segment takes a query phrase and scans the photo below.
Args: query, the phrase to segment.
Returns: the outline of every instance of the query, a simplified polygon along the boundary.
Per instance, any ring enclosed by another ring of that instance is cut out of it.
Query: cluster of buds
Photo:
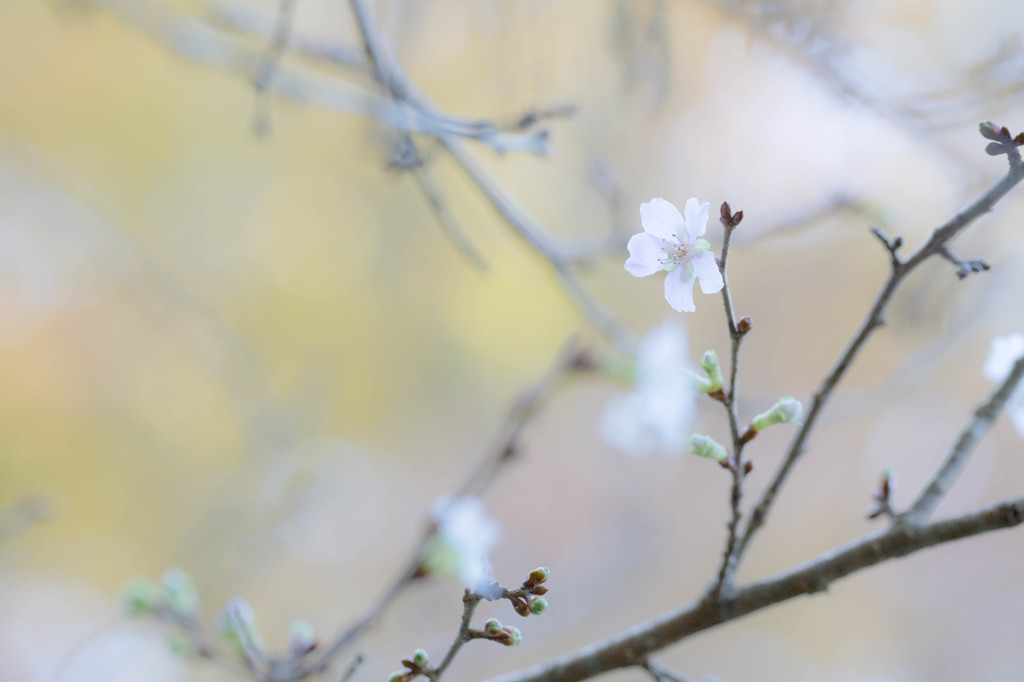
[[[1014,137],[1007,128],[991,121],[985,121],[979,124],[979,131],[982,136],[991,141],[985,148],[986,153],[992,156],[1007,154],[1017,154],[1016,149],[1024,144],[1024,131]],[[1019,164],[1019,155],[1017,159]]]
[[[418,649],[413,652],[413,656],[409,659],[404,659],[400,662],[405,666],[405,670],[395,671],[388,678],[388,682],[408,682],[420,675],[426,675],[429,662],[429,658],[427,652],[422,649]]]
[[[720,208],[720,221],[725,229],[730,230],[738,226],[742,220],[744,215],[742,209],[733,213],[728,202],[723,202]]]
[[[522,640],[522,634],[516,627],[503,625],[497,618],[491,618],[485,622],[482,630],[470,630],[470,637],[474,639],[485,639],[497,642],[506,646],[514,646],[520,644]]]
[[[544,585],[550,575],[549,569],[545,567],[538,567],[531,572],[520,588],[513,590],[505,590],[503,596],[510,601],[515,611],[521,616],[538,615],[544,612],[548,606],[547,601],[542,595],[546,594],[548,590]]]
[[[147,578],[136,578],[130,581],[123,590],[122,598],[125,610],[130,615],[157,615],[177,622],[188,622],[197,618],[200,604],[198,595],[190,576],[180,569],[171,568],[162,575],[160,586]]]

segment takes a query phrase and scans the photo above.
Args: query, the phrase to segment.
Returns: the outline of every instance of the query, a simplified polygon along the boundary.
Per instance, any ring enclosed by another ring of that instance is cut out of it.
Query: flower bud
[[[531,597],[529,600],[530,611],[535,615],[539,615],[545,611],[548,604],[546,599],[542,597]]]
[[[172,631],[167,634],[166,638],[167,644],[172,653],[180,657],[187,658],[193,657],[198,654],[198,650],[194,641],[188,636],[182,632],[176,631]]]
[[[182,569],[172,568],[164,573],[162,577],[164,596],[169,607],[177,614],[183,616],[193,616],[199,609],[199,599],[191,578]]]
[[[315,629],[312,624],[307,621],[301,620],[292,622],[289,630],[288,645],[289,649],[293,656],[298,657],[304,656],[316,648],[317,644]]]
[[[725,461],[728,457],[728,453],[725,447],[717,442],[709,436],[701,434],[694,434],[691,438],[691,454],[721,462]]]
[[[391,673],[388,679],[388,682],[404,682],[408,679],[407,676],[406,671],[396,671]]]
[[[771,409],[756,416],[751,424],[755,430],[760,431],[776,424],[794,422],[801,416],[802,410],[802,404],[788,395],[778,401]]]
[[[426,667],[429,661],[429,657],[426,651],[422,649],[416,649],[413,654],[412,662],[420,669]]]
[[[153,613],[162,605],[162,594],[160,588],[150,580],[145,578],[134,578],[125,585],[122,592],[122,601],[125,612],[129,615],[135,616]]]
[[[526,585],[531,587],[546,582],[550,575],[550,570],[546,567],[539,567],[530,572],[526,584]]]
[[[484,623],[483,631],[489,636],[497,636],[502,630],[502,625],[498,619],[492,618]]]
[[[984,121],[979,124],[979,131],[981,135],[987,139],[995,141],[1001,141],[1010,137],[1007,129],[992,121]]]
[[[522,635],[518,628],[513,627],[509,627],[505,629],[509,636],[503,643],[507,646],[516,646],[522,642]]]
[[[722,375],[721,368],[715,350],[708,350],[703,355],[700,362],[701,366],[705,372],[711,384],[709,392],[717,391],[723,387],[724,380]]]
[[[224,608],[215,621],[215,628],[235,649],[241,655],[248,655],[248,651],[253,648],[262,649],[262,640],[256,628],[254,611],[250,605],[243,597],[233,597],[227,601]]]

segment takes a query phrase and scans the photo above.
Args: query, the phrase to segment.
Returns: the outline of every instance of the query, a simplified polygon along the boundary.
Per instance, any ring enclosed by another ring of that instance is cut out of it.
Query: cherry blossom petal
[[[695,312],[693,292],[694,277],[688,266],[679,266],[670,271],[666,276],[665,285],[665,296],[670,305],[679,312]]]
[[[662,198],[655,198],[648,202],[642,203],[640,209],[642,227],[646,233],[675,242],[679,242],[681,236],[685,237],[685,228],[682,216],[673,204]]]
[[[701,291],[706,294],[710,294],[718,292],[723,288],[724,284],[723,278],[713,252],[709,251],[704,251],[694,256],[691,261],[695,275],[700,281]]]
[[[630,255],[625,264],[625,269],[637,278],[654,274],[664,269],[663,258],[665,254],[665,241],[648,233],[639,233],[631,237],[627,245]]]
[[[706,226],[709,216],[710,203],[706,202],[701,205],[696,198],[691,197],[686,203],[684,209],[686,223],[689,229],[690,239],[694,240],[704,235],[706,230]]]

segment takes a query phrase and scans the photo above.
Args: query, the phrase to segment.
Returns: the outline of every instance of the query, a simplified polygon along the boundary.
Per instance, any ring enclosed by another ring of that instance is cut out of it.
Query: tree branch
[[[731,596],[694,602],[567,655],[526,670],[493,678],[488,682],[576,682],[613,670],[642,664],[650,654],[689,636],[798,596],[824,591],[837,580],[885,561],[905,556],[929,547],[992,531],[1016,526],[1024,522],[1024,496],[1002,502],[966,515],[921,526],[908,525],[896,526],[875,533],[776,575],[741,588]]]
[[[1024,355],[1016,361],[1007,377],[985,402],[977,408],[972,416],[963,427],[953,446],[940,467],[909,509],[897,518],[897,522],[922,523],[928,519],[936,506],[952,486],[973,451],[975,446],[988,431],[1024,377]]]
[[[737,557],[742,557],[753,537],[763,524],[777,496],[794,465],[803,453],[806,441],[818,417],[839,382],[873,332],[884,324],[883,316],[896,290],[905,277],[927,259],[941,252],[948,242],[983,214],[991,211],[995,204],[1024,178],[1024,166],[1021,162],[1019,150],[1014,149],[1008,154],[1010,170],[976,200],[944,224],[933,231],[929,239],[904,261],[900,261],[892,251],[892,267],[889,276],[857,333],[814,395],[810,409],[789,448],[786,455],[747,522]]]

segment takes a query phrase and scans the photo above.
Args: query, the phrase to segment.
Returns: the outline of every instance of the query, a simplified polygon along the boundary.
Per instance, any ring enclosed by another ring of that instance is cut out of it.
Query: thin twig
[[[950,489],[972,453],[975,446],[988,431],[995,420],[1003,410],[1024,376],[1024,355],[1014,363],[1010,372],[1001,384],[984,403],[979,406],[961,430],[952,448],[937,471],[908,510],[897,518],[897,522],[920,523],[928,519],[936,506]]]
[[[691,682],[686,677],[649,658],[639,665],[653,677],[656,682]]]
[[[454,248],[471,264],[480,271],[487,270],[487,264],[483,257],[470,241],[455,217],[448,208],[441,191],[425,164],[419,164],[410,169],[421,191],[431,205],[440,225]]]
[[[562,286],[563,291],[572,298],[587,320],[619,350],[631,354],[636,346],[636,336],[585,288],[571,269],[572,263],[559,243],[550,236],[548,230],[492,175],[486,172],[470,151],[455,136],[443,133],[435,133],[437,139],[518,235],[550,263]],[[364,44],[376,78],[387,88],[393,97],[428,111],[433,105],[400,68],[376,27],[371,8],[365,0],[350,0]]]
[[[363,663],[363,658],[362,654],[357,654],[346,670],[339,679],[338,682],[349,682],[358,668]]]
[[[858,331],[833,368],[815,393],[810,407],[783,460],[747,521],[739,547],[738,558],[742,557],[753,537],[762,526],[778,494],[794,465],[803,453],[807,439],[819,415],[839,382],[873,332],[882,326],[885,312],[896,290],[905,277],[928,258],[937,254],[958,234],[980,216],[991,211],[995,204],[1024,178],[1024,170],[1018,149],[1009,154],[1010,170],[976,200],[944,224],[933,231],[929,239],[905,260],[901,261],[894,255],[889,276]]]
[[[720,268],[723,280],[722,295],[731,343],[729,386],[723,402],[727,411],[732,441],[732,455],[730,465],[732,480],[730,499],[730,519],[728,523],[728,536],[716,582],[711,593],[716,597],[731,590],[738,560],[738,531],[742,516],[742,502],[743,484],[746,472],[742,454],[745,443],[739,428],[736,392],[739,370],[740,348],[744,335],[737,322],[729,285],[727,267],[731,238],[737,223],[733,224],[731,211],[726,203],[722,205],[722,222],[724,233],[720,261]]]
[[[470,590],[466,590],[463,597],[463,614],[461,619],[459,631],[441,663],[435,669],[427,671],[427,677],[432,680],[438,680],[449,666],[463,645],[471,639],[470,629],[473,613],[482,599],[479,595],[474,594]]]
[[[493,480],[502,467],[519,453],[521,436],[525,427],[564,383],[575,374],[593,369],[595,365],[589,354],[582,350],[574,338],[570,338],[563,346],[555,360],[539,381],[521,393],[512,406],[494,442],[474,470],[459,489],[457,496],[480,495]]]
[[[470,119],[404,103],[399,105],[394,100],[325,72],[286,60],[279,60],[267,90],[283,97],[333,110],[371,116],[398,130],[429,135],[447,135],[471,139],[501,152],[526,152],[543,156],[550,152],[547,136],[537,132],[502,131],[490,121]],[[231,35],[207,23],[150,0],[92,0],[99,5],[117,14],[122,20],[185,58],[242,75],[248,79],[258,72],[266,51],[255,48],[247,38]]]
[[[594,366],[588,355],[577,347],[575,340],[570,340],[565,345],[551,367],[536,384],[527,390],[515,401],[491,448],[487,451],[454,496],[481,495],[501,470],[519,451],[519,442],[522,432],[543,405],[568,378],[577,372],[586,371]],[[333,659],[346,650],[377,622],[383,614],[420,573],[423,551],[433,532],[433,524],[429,525],[412,552],[404,570],[376,603],[357,621],[343,630],[318,657],[302,665],[280,679],[295,682],[326,669]]]
[[[269,103],[268,89],[275,73],[278,64],[286,49],[292,27],[295,7],[298,0],[279,0],[278,15],[274,26],[273,35],[253,80],[256,91],[256,109],[254,119],[254,129],[257,135],[261,137],[266,135],[269,131]]]
[[[717,600],[706,599],[691,603],[574,652],[529,669],[493,678],[488,682],[577,682],[613,670],[640,665],[653,653],[689,636],[796,597],[824,591],[835,581],[888,560],[909,555],[926,548],[996,530],[1014,527],[1024,522],[1024,497],[1004,501],[965,515],[920,526],[893,526],[826,553],[813,560],[739,589],[733,594]]]

